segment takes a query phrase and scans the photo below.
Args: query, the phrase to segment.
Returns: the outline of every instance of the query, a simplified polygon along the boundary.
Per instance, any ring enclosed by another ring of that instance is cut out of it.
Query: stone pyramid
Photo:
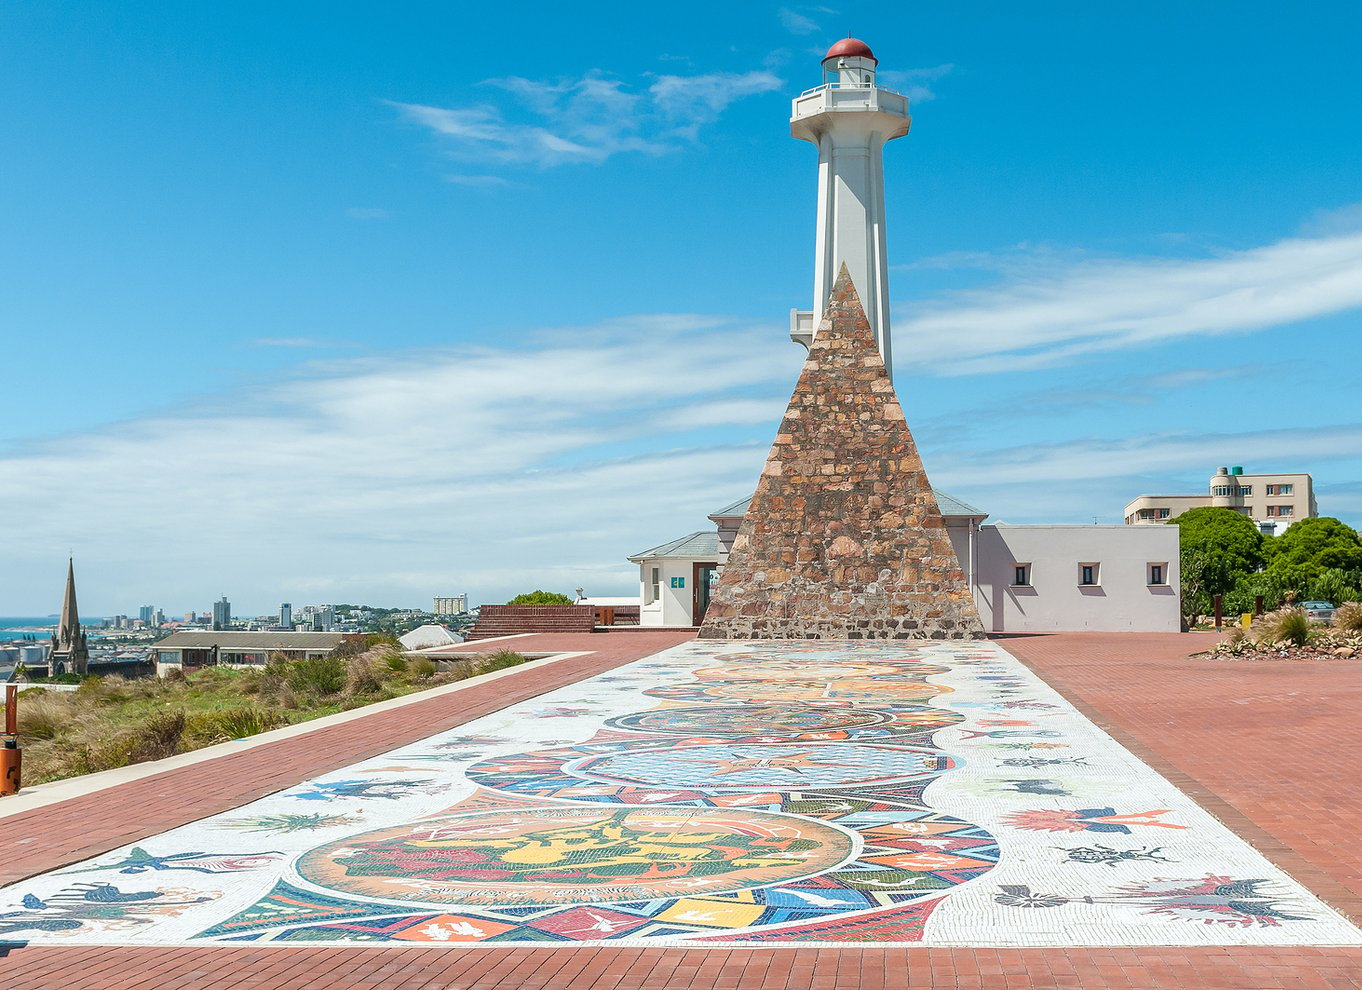
[[[753,497],[699,631],[701,639],[871,639],[894,638],[971,639],[984,637],[981,621],[856,290],[843,266]]]

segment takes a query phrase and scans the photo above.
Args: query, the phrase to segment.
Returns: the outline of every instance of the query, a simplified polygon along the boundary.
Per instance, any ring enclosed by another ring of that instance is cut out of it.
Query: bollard
[[[1261,617],[1264,613],[1264,595],[1258,594],[1260,595],[1255,595],[1255,617]]]
[[[0,746],[0,796],[19,793],[21,783],[22,750],[17,742],[17,686],[10,684],[5,686],[5,733],[3,742]]]
[[[20,791],[21,779],[22,751],[16,739],[9,737],[4,740],[3,746],[0,746],[0,796],[16,794]]]
[[[1240,620],[1240,628],[1247,632],[1251,627],[1254,617],[1252,613],[1241,613]]]
[[[1215,595],[1213,598],[1215,629],[1220,630],[1223,626],[1223,595]]]

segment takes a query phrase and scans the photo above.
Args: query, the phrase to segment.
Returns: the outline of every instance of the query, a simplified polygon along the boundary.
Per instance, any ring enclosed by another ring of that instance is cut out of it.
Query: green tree
[[[1357,532],[1334,517],[1301,518],[1271,543],[1268,556],[1267,572],[1279,576],[1297,590],[1304,591],[1309,583],[1315,581],[1327,570],[1350,571],[1362,570],[1362,541]]]
[[[521,594],[510,600],[507,604],[512,605],[557,606],[566,606],[574,604],[573,600],[566,595],[538,590],[532,592]]]
[[[1212,610],[1213,596],[1230,592],[1242,579],[1256,571],[1262,564],[1263,537],[1251,520],[1234,510],[1214,507],[1203,507],[1190,510],[1169,522],[1179,527],[1181,591],[1182,611],[1190,626]]]

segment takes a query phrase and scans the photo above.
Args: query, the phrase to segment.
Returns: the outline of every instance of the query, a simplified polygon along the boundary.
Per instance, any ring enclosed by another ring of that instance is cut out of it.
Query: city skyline
[[[1074,4],[970,16],[941,6],[905,11],[699,4],[685,21],[634,8],[544,9],[525,26],[496,11],[415,6],[380,18],[361,5],[74,10],[20,2],[0,12],[16,56],[1,68],[9,149],[0,255],[12,277],[1,322],[16,377],[0,442],[7,571],[0,579],[0,613],[46,615],[59,607],[62,560],[74,549],[84,608],[104,616],[172,597],[205,605],[237,587],[243,613],[264,614],[283,601],[418,602],[465,591],[478,603],[537,588],[608,596],[637,590],[627,555],[704,524],[706,513],[750,493],[803,353],[788,341],[788,310],[810,304],[816,155],[788,134],[789,99],[820,81],[819,54],[850,29],[880,57],[881,83],[909,94],[914,128],[884,155],[896,384],[933,484],[1009,522],[1117,522],[1134,496],[1199,489],[1220,464],[1313,474],[1321,514],[1362,525],[1362,431],[1351,398],[1362,384],[1362,110],[1353,98],[1362,81],[1352,48],[1362,13],[1343,3],[1290,14],[1266,3],[1190,11],[1169,3],[1116,14]]]

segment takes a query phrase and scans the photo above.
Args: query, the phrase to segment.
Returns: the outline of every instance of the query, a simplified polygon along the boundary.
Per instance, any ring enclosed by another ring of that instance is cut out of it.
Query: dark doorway
[[[693,564],[693,625],[697,626],[701,625],[704,614],[711,600],[713,591],[717,582],[718,570],[718,562],[707,562]]]

